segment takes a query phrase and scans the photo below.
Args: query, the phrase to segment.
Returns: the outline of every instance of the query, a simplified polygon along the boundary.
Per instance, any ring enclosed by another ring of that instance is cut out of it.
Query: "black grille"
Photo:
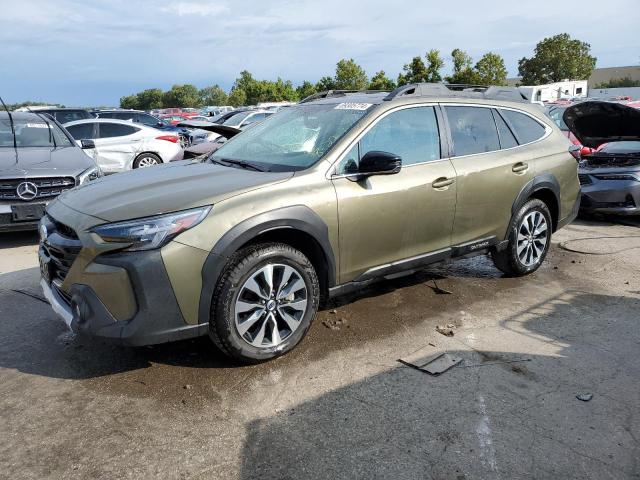
[[[578,176],[580,185],[585,185],[592,184],[592,181],[589,175],[585,174],[579,174]]]
[[[52,266],[51,275],[51,280],[55,282],[55,280],[64,281],[68,273],[76,258],[80,252],[82,245],[73,229],[49,217],[52,222],[47,224],[52,226],[53,230],[48,233],[47,238],[40,244],[44,251],[51,259]]]
[[[29,182],[34,184],[37,188],[37,195],[31,201],[55,197],[62,193],[74,187],[77,181],[72,177],[43,177],[41,178],[7,179],[0,179],[0,200],[23,200],[18,196],[17,191],[18,186],[24,182]]]

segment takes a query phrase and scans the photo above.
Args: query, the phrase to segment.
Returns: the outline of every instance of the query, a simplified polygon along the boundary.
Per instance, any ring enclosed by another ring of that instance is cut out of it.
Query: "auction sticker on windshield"
[[[373,105],[369,103],[340,103],[334,108],[336,109],[347,110],[357,110],[361,111],[366,110]]]

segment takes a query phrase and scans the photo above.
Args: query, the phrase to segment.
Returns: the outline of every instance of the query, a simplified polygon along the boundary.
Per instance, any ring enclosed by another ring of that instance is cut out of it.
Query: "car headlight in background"
[[[78,180],[78,185],[81,185],[89,181],[97,179],[103,175],[102,171],[97,167],[91,167],[79,175]]]
[[[601,180],[621,180],[640,181],[640,177],[636,175],[632,174],[594,174],[593,176]]]
[[[179,234],[199,224],[209,213],[211,206],[207,206],[164,215],[144,218],[128,221],[108,224],[96,227],[91,231],[100,237],[105,242],[110,243],[131,244],[122,250],[131,251],[149,250],[161,247]]]

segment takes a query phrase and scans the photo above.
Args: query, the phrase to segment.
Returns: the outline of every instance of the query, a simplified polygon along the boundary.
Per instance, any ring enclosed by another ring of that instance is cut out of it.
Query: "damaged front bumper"
[[[579,175],[581,186],[581,201],[580,210],[585,213],[596,213],[626,215],[640,215],[640,171],[624,171],[609,169],[580,169]]]

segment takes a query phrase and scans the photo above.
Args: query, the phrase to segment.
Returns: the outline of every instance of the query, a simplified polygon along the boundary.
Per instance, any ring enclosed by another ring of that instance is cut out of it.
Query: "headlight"
[[[150,250],[161,247],[179,234],[199,224],[209,213],[211,206],[207,206],[175,213],[139,219],[130,221],[108,224],[96,227],[92,231],[100,237],[104,242],[112,243],[131,244],[123,250],[132,251]]]
[[[636,181],[640,181],[640,179],[637,175],[631,174],[594,174],[595,177],[601,180],[621,180]]]
[[[80,174],[78,178],[79,182],[78,184],[81,185],[89,181],[94,180],[102,176],[102,172],[99,168],[95,167],[91,167]]]

